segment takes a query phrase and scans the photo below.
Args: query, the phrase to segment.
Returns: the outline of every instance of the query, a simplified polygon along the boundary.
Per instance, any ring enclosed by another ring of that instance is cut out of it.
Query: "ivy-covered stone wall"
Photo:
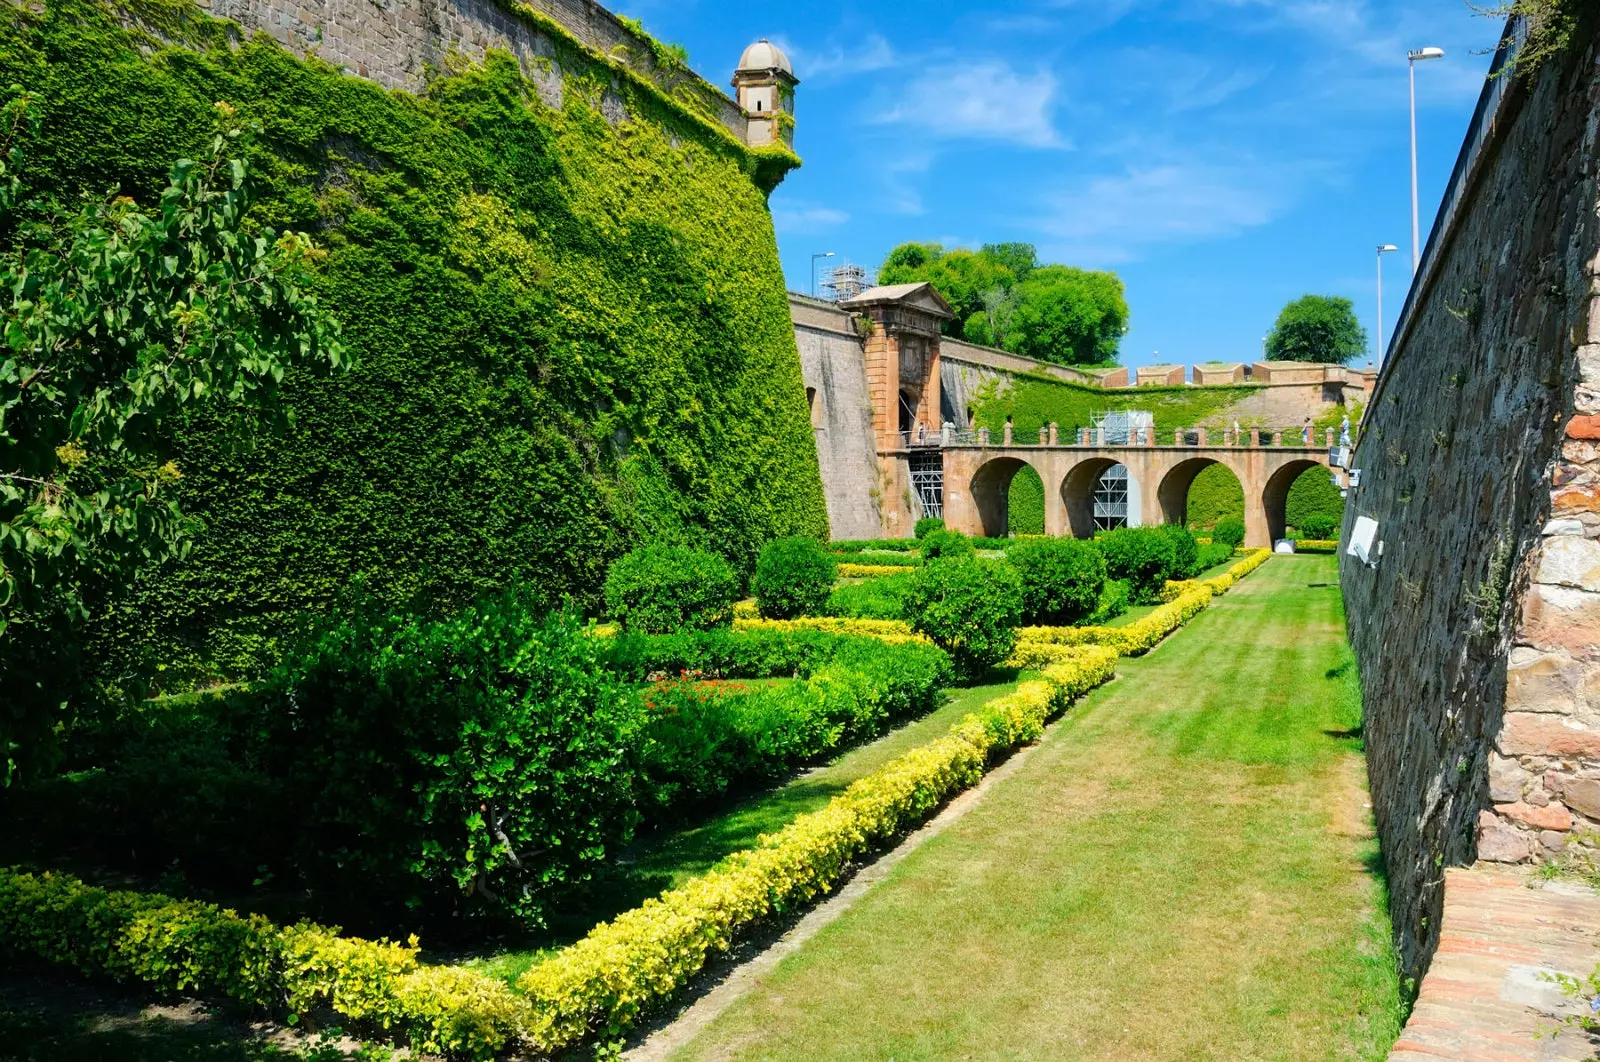
[[[362,364],[346,378],[286,382],[294,428],[246,453],[229,444],[218,421],[196,416],[179,434],[184,502],[207,523],[189,558],[146,577],[100,626],[104,649],[123,667],[165,667],[171,683],[246,674],[272,655],[277,638],[301,615],[329,610],[358,576],[385,601],[443,610],[510,583],[593,601],[609,560],[642,539],[701,540],[746,566],[769,536],[828,533],[826,513],[766,193],[784,163],[742,146],[702,116],[574,43],[557,42],[558,108],[508,53],[455,62],[417,94],[386,90],[258,37],[245,40],[184,2],[136,0],[115,12],[90,0],[46,0],[0,13],[0,78],[38,95],[44,118],[41,134],[26,144],[25,182],[63,197],[118,188],[137,199],[152,196],[175,158],[200,152],[211,132],[214,102],[226,100],[263,127],[253,152],[261,222],[311,231],[327,253],[319,285]]]

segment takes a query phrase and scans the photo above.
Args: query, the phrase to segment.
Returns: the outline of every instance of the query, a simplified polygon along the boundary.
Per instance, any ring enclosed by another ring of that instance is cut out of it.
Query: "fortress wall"
[[[1344,533],[1359,515],[1376,519],[1383,552],[1375,570],[1347,556],[1342,559],[1348,630],[1361,669],[1368,764],[1404,975],[1420,976],[1438,943],[1444,867],[1480,860],[1522,861],[1552,858],[1600,824],[1600,463],[1600,312],[1597,132],[1600,127],[1600,76],[1593,37],[1528,78],[1492,80],[1459,168],[1461,197],[1434,240],[1366,417],[1355,463],[1361,470]]]
[[[510,0],[198,0],[198,5],[215,16],[236,21],[248,35],[262,31],[299,55],[314,54],[351,74],[377,82],[387,88],[420,91],[427,66],[441,67],[453,51],[478,60],[492,47],[516,54],[526,74],[538,81],[546,103],[559,108],[562,80],[551,33],[513,12]],[[522,4],[552,19],[593,51],[616,58],[672,95],[684,91],[740,141],[746,141],[748,123],[736,102],[691,71],[660,67],[649,39],[591,0],[522,0]]]
[[[812,421],[833,540],[859,540],[879,537],[881,530],[880,507],[881,485],[863,347],[850,314],[819,302],[790,298],[804,382],[812,411]]]

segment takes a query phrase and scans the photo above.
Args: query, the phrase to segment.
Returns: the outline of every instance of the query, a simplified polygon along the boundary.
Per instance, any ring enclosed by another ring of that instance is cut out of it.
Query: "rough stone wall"
[[[506,49],[517,56],[526,74],[537,81],[546,104],[561,106],[562,76],[555,62],[556,50],[550,36],[510,10],[510,0],[197,0],[211,14],[237,22],[247,33],[264,32],[299,55],[314,54],[347,72],[391,88],[417,91],[423,86],[426,67],[440,67],[452,51],[478,60],[490,48]],[[594,51],[624,58],[630,68],[655,82],[670,94],[681,88],[694,94],[727,130],[743,142],[749,126],[738,104],[690,71],[658,69],[650,42],[592,0],[525,0],[528,6],[552,18]],[[620,119],[621,98],[613,102]]]
[[[812,418],[832,537],[836,540],[874,539],[881,533],[880,503],[882,492],[862,343],[849,314],[821,305],[791,301],[803,378],[812,407]]]
[[[1405,976],[1420,976],[1438,942],[1444,866],[1488,859],[1538,858],[1559,849],[1600,807],[1600,621],[1600,478],[1594,441],[1600,434],[1600,345],[1600,321],[1592,311],[1600,236],[1595,168],[1600,85],[1592,39],[1529,78],[1510,83],[1449,230],[1442,234],[1368,411],[1356,459],[1362,478],[1346,516],[1377,519],[1382,550],[1376,569],[1342,558],[1349,635],[1361,666],[1369,773],[1391,893],[1391,913]]]

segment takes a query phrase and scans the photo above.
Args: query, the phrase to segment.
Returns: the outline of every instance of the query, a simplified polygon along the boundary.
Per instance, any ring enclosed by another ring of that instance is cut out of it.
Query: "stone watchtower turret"
[[[732,81],[738,103],[746,113],[748,121],[747,143],[754,148],[780,143],[792,148],[794,89],[798,84],[790,60],[780,48],[764,39],[749,46],[743,54]]]

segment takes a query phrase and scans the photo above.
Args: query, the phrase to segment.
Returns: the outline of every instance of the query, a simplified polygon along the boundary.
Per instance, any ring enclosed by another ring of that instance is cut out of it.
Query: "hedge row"
[[[807,627],[785,629],[782,621],[757,621],[755,625],[734,630],[688,631],[663,636],[615,632],[608,628],[592,628],[605,639],[599,652],[600,661],[609,671],[629,681],[640,682],[662,673],[673,676],[696,672],[712,678],[747,679],[808,676],[856,643],[878,644],[867,634],[835,632]]]
[[[1006,666],[1028,669],[1042,666],[1057,657],[1062,648],[1086,645],[1100,645],[1116,649],[1121,656],[1143,655],[1171,632],[1208,607],[1213,597],[1227,592],[1237,581],[1256,569],[1272,555],[1270,550],[1256,549],[1222,575],[1206,580],[1167,584],[1171,599],[1146,616],[1124,627],[1031,627],[1020,629],[1017,647]]]
[[[1014,694],[994,700],[955,726],[947,736],[904,755],[854,784],[820,811],[799,818],[755,848],[734,855],[708,874],[597,927],[583,940],[527,972],[518,983],[534,1002],[533,1046],[548,1051],[566,1047],[597,1031],[612,1037],[631,1025],[645,1008],[671,994],[702,968],[710,951],[727,949],[738,930],[772,913],[792,910],[832,888],[854,860],[914,825],[951,796],[977,782],[992,756],[1039,737],[1046,721],[1080,695],[1114,676],[1116,655],[1109,651],[1089,646],[1046,670],[1042,680],[1022,684]]]
[[[949,735],[912,751],[857,782],[818,812],[802,816],[755,848],[735,854],[711,872],[594,929],[588,937],[533,968],[513,988],[469,969],[420,965],[415,937],[405,943],[339,937],[337,930],[306,923],[285,927],[208,904],[90,886],[66,875],[0,870],[0,953],[68,965],[88,974],[228,999],[281,1012],[327,1007],[345,1019],[394,1032],[419,1051],[486,1060],[518,1046],[554,1052],[598,1031],[613,1035],[695,975],[711,951],[725,949],[739,930],[772,913],[791,910],[834,887],[853,861],[916,824],[951,796],[975,783],[995,756],[1039,737],[1047,720],[1114,674],[1116,655],[1101,647],[1085,647],[957,724]]]
[[[734,627],[738,631],[774,631],[789,632],[809,630],[843,634],[866,635],[895,644],[912,641],[927,641],[924,637],[915,633],[909,624],[901,620],[879,619],[862,619],[827,617],[805,617],[788,621],[736,619]]]
[[[490,1059],[513,1045],[530,1020],[529,1004],[504,983],[461,968],[420,965],[415,938],[405,944],[340,937],[337,930],[306,923],[280,928],[259,915],[244,916],[211,904],[91,886],[67,875],[0,869],[0,954],[33,957],[122,982],[140,982],[164,991],[185,991],[292,1014],[326,1006],[349,1020],[392,1031],[418,1051]]]
[[[914,566],[902,565],[888,565],[841,563],[838,567],[838,575],[842,578],[872,578],[898,575],[909,571]]]

